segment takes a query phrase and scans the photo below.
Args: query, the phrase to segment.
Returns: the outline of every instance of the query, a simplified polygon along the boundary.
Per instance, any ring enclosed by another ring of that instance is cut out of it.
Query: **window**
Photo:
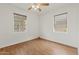
[[[66,13],[59,14],[54,16],[54,31],[57,32],[67,32],[67,13],[68,15],[67,11]]]
[[[21,14],[14,13],[14,31],[17,32],[23,32],[25,30],[25,26],[26,16],[25,15],[21,15]]]

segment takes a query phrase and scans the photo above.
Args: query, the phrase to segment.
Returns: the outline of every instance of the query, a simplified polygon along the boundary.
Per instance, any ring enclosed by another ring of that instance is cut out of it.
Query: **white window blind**
[[[21,15],[16,13],[14,13],[14,31],[17,32],[23,32],[25,30],[25,26],[26,16],[25,15]]]
[[[59,14],[54,16],[54,31],[57,32],[67,32],[67,13],[68,15],[67,11],[66,13]]]

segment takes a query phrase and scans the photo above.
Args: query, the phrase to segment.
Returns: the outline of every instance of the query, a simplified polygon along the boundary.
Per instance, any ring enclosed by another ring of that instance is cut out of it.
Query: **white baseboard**
[[[4,44],[0,44],[0,48],[2,48],[13,45],[20,43],[31,40],[35,39],[39,37],[38,35],[35,35],[31,36],[27,38],[21,39],[17,41],[17,40],[14,42],[6,42],[8,43],[2,42]]]
[[[50,41],[57,42],[61,44],[62,44],[73,47],[78,49],[78,56],[79,54],[79,48],[68,44],[61,42],[53,40],[51,40],[52,38],[45,36],[41,36],[39,37]]]

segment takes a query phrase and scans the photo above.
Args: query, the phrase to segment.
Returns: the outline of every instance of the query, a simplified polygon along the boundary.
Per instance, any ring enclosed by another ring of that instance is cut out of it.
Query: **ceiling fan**
[[[33,3],[28,9],[28,10],[32,10],[32,9],[40,11],[42,11],[42,7],[46,7],[49,6],[49,3]]]

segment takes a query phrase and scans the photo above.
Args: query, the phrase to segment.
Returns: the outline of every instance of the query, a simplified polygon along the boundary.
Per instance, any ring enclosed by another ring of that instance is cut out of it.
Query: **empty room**
[[[0,55],[78,55],[79,53],[79,3],[0,3]]]

